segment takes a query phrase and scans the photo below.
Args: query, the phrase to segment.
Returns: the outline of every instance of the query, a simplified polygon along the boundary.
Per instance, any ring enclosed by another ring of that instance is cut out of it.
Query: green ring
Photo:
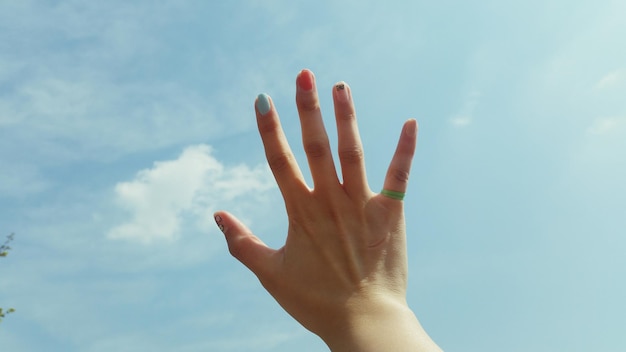
[[[403,200],[405,196],[405,193],[403,192],[392,191],[383,189],[380,193],[381,194],[387,197],[397,200]]]

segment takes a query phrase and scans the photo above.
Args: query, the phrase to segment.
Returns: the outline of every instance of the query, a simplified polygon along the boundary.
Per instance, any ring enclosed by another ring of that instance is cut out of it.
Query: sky
[[[268,168],[256,127],[253,105],[257,93],[271,94],[287,136],[304,172],[308,175],[294,100],[296,74],[305,67],[315,72],[324,116],[332,143],[336,144],[331,95],[333,83],[343,80],[350,84],[355,101],[371,188],[379,190],[404,120],[416,117],[421,128],[406,203],[410,276],[408,302],[429,334],[445,351],[626,351],[626,193],[626,1],[550,0],[449,2],[411,1],[167,1],[0,0],[0,238],[16,233],[8,257],[0,259],[0,307],[17,309],[0,323],[0,351],[327,351],[324,343],[289,317],[263,289],[254,275],[230,256],[211,215],[218,209],[232,211],[274,249],[284,244],[287,222],[282,199]]]

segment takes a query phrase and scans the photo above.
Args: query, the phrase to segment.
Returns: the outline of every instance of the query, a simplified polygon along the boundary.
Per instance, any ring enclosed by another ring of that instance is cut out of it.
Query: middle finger
[[[328,137],[323,122],[321,114],[314,76],[312,72],[306,69],[301,71],[296,80],[297,87],[296,98],[296,102],[301,122],[302,136],[304,149],[307,156],[315,188],[323,187],[322,188],[338,186],[339,182],[333,160]]]

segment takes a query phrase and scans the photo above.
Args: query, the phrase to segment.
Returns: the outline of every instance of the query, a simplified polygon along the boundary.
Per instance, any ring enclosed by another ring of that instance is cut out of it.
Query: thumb
[[[215,222],[225,236],[231,255],[237,259],[259,277],[261,275],[269,269],[272,257],[276,251],[270,248],[257,237],[242,223],[230,213],[222,211],[218,211],[214,215]]]

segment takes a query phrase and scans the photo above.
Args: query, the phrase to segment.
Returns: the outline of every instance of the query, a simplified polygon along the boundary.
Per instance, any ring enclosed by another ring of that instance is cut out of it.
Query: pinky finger
[[[411,165],[416,146],[417,134],[418,127],[416,119],[411,119],[404,123],[401,135],[399,139],[397,147],[388,169],[385,179],[382,193],[385,197],[401,200],[407,190]]]

